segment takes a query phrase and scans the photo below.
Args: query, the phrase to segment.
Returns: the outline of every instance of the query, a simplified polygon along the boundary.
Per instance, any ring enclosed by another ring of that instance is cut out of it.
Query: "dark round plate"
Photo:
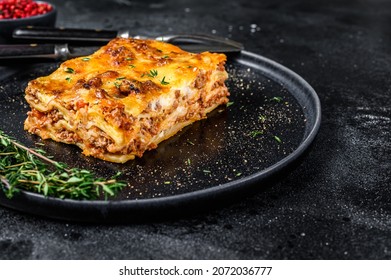
[[[15,209],[28,213],[66,220],[96,222],[117,222],[137,220],[170,215],[188,211],[206,209],[249,189],[260,188],[263,180],[280,171],[294,161],[307,149],[317,133],[320,124],[321,112],[319,99],[312,87],[298,75],[281,65],[262,56],[244,51],[240,54],[229,56],[227,67],[230,77],[227,84],[231,93],[230,106],[222,106],[210,113],[207,119],[192,124],[170,139],[160,144],[157,149],[146,153],[142,158],[122,164],[115,164],[84,156],[77,147],[54,142],[49,140],[43,141],[38,137],[26,133],[23,129],[23,122],[29,109],[24,99],[23,91],[28,81],[36,77],[48,74],[56,68],[59,64],[35,64],[0,79],[0,110],[2,114],[0,121],[0,129],[31,148],[38,142],[44,143],[43,149],[57,161],[64,162],[71,166],[93,170],[99,177],[110,177],[118,171],[122,172],[120,179],[127,181],[129,185],[115,197],[109,200],[82,201],[65,199],[49,198],[29,192],[21,192],[12,199],[7,199],[1,191],[0,204]]]

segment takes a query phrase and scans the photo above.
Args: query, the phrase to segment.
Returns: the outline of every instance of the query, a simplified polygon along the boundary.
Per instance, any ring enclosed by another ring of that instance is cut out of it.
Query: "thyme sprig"
[[[8,198],[12,198],[18,191],[23,190],[29,191],[52,197],[75,199],[97,199],[103,195],[106,200],[109,196],[113,196],[125,186],[126,184],[117,180],[119,173],[109,179],[100,178],[96,178],[94,173],[88,170],[75,168],[68,168],[66,164],[55,161],[44,155],[44,151],[37,149],[33,150],[22,145],[17,142],[0,130],[0,187],[4,192]]]

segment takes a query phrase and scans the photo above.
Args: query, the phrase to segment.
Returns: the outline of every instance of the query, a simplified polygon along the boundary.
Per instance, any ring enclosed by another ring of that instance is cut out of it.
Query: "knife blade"
[[[124,38],[154,39],[174,44],[186,45],[187,44],[213,45],[222,46],[231,46],[230,50],[235,47],[237,52],[238,52],[244,49],[242,44],[233,40],[216,36],[201,34],[179,34],[159,36],[154,38],[150,38],[145,36],[135,35],[132,36],[129,30],[121,30],[117,31],[111,30],[84,29],[72,28],[68,28],[38,27],[28,26],[15,29],[13,33],[13,38],[20,40],[27,40],[31,42],[60,43],[75,44],[104,44],[117,37]]]

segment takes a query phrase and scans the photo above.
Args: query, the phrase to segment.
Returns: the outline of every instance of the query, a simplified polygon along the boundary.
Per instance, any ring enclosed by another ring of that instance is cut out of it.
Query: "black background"
[[[290,68],[309,82],[318,93],[322,104],[322,124],[317,138],[305,157],[276,181],[256,193],[207,213],[154,222],[119,225],[95,225],[68,223],[31,216],[0,207],[0,259],[391,259],[390,150],[391,96],[391,2],[386,0],[366,1],[306,1],[302,0],[284,1],[124,1],[96,1],[52,1],[59,9],[57,26],[116,29],[128,27],[136,34],[154,35],[170,33],[205,33],[228,37],[244,43],[247,50],[264,55]]]

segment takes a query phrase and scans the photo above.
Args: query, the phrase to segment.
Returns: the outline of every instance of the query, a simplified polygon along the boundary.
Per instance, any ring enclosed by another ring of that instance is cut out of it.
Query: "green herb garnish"
[[[151,70],[147,73],[145,74],[148,76],[152,78],[153,78],[157,77],[158,73],[158,71],[154,69]]]
[[[89,57],[86,57],[82,58],[82,61],[86,61],[84,62],[90,61],[90,58]]]
[[[274,138],[278,143],[282,143],[282,141],[278,136],[274,136]]]
[[[260,115],[259,118],[259,119],[263,124],[266,120],[266,117],[264,115]]]
[[[262,135],[263,133],[264,132],[259,130],[255,130],[251,132],[250,131],[250,136],[254,138],[258,136],[258,135]]]
[[[64,79],[69,83],[73,80],[69,77],[68,77]]]
[[[228,102],[226,105],[226,107],[229,107],[233,105],[235,103],[233,102]]]
[[[274,96],[276,97],[271,98],[272,101],[281,102],[282,101],[282,97]]]
[[[130,63],[129,67],[133,68],[137,67],[135,65],[131,64]]]
[[[116,82],[114,82],[114,86],[119,89],[120,87],[120,83]]]
[[[167,85],[170,83],[166,81],[165,80],[165,75],[161,81],[161,84],[163,85]]]
[[[116,180],[120,173],[109,179],[100,178],[96,178],[93,172],[84,169],[72,168],[68,168],[64,163],[60,163],[48,158],[42,150],[28,148],[20,144],[8,136],[2,131],[0,131],[0,187],[4,192],[8,198],[12,198],[16,193],[22,190],[38,193],[47,196],[60,198],[79,199],[98,199],[103,194],[106,200],[110,196],[114,195],[123,188],[126,184]]]
[[[126,78],[124,77],[120,77],[116,78],[116,80],[122,80]]]
[[[65,70],[66,73],[74,74],[75,72],[75,70],[73,68],[67,67]]]

